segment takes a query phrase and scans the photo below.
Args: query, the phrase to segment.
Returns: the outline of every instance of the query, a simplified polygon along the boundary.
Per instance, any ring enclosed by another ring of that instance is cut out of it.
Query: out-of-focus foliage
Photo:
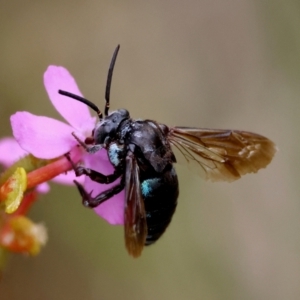
[[[0,11],[1,53],[0,60],[1,136],[11,135],[9,116],[19,109],[56,118],[57,114],[49,102],[43,86],[42,75],[49,64],[64,65],[80,83],[81,91],[87,98],[104,107],[104,91],[108,67],[113,50],[119,42],[121,47],[112,82],[111,109],[128,108],[133,118],[150,118],[173,125],[239,129],[253,131],[267,136],[277,144],[280,150],[269,167],[254,175],[249,175],[234,183],[208,183],[195,176],[182,165],[177,166],[180,182],[179,206],[173,220],[165,235],[154,245],[145,250],[141,259],[135,260],[128,256],[124,247],[123,228],[108,225],[93,212],[82,207],[80,197],[75,189],[53,186],[51,193],[41,198],[32,211],[32,219],[46,222],[49,233],[49,243],[38,258],[12,257],[3,275],[0,290],[0,299],[125,299],[250,299],[300,299],[299,179],[300,162],[299,158],[300,98],[299,80],[300,10],[297,1],[224,1],[220,0],[160,1],[27,1],[13,0],[3,2]]]

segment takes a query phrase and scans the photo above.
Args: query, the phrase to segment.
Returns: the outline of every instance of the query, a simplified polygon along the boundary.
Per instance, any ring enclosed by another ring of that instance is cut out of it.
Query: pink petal
[[[95,118],[91,117],[88,106],[80,102],[65,96],[58,94],[58,89],[63,90],[77,95],[82,96],[81,92],[77,86],[76,82],[69,72],[64,67],[56,66],[49,66],[44,75],[44,84],[50,100],[59,113],[60,113],[71,126],[80,131],[90,136],[91,132],[95,125]]]
[[[37,192],[38,192],[42,194],[45,194],[49,192],[50,191],[50,187],[48,183],[46,182],[38,185],[37,186],[36,188]]]
[[[0,140],[0,162],[3,166],[8,167],[11,165],[20,158],[26,155],[27,154],[20,146],[14,138],[10,137],[7,137]]]
[[[24,150],[39,158],[43,158],[48,159],[55,158],[68,152],[77,144],[77,142],[71,133],[75,130],[68,125],[54,119],[46,117],[33,115],[27,112],[18,112],[11,116],[11,124],[14,136],[17,141]],[[84,140],[84,136],[82,136],[80,132],[76,132],[79,138]]]
[[[70,171],[65,174],[61,174],[52,179],[52,181],[60,184],[67,185],[74,185],[74,182],[72,181],[76,180],[80,183],[83,184],[85,179],[85,176],[76,177],[74,171]]]
[[[125,192],[123,191],[118,194],[114,196],[100,205],[94,209],[95,212],[109,223],[113,225],[124,225],[124,206]],[[84,157],[85,166],[98,171],[105,175],[113,174],[114,169],[108,159],[106,150],[103,149],[98,152],[92,155],[88,155]],[[92,196],[95,196],[104,191],[118,184],[120,181],[118,178],[114,183],[108,184],[100,184],[93,181],[88,177],[86,177],[85,185],[84,186],[87,192],[93,191]]]
[[[109,224],[114,225],[123,225],[124,223],[124,207],[125,195],[125,191],[123,190],[118,194],[114,196],[94,209],[95,212],[109,223]],[[120,180],[118,180],[113,184],[105,185],[101,185],[101,188],[94,188],[93,191],[92,195],[98,195],[99,193],[104,191],[120,182]]]

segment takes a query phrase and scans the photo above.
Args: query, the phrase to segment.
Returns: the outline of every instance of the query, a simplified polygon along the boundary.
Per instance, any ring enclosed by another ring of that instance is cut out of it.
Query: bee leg
[[[75,171],[75,170],[77,167],[75,163],[73,161],[70,156],[70,153],[68,153],[64,154],[64,155],[70,163],[74,171]]]
[[[72,166],[73,169],[77,177],[84,175],[88,176],[92,180],[96,182],[104,184],[108,184],[113,182],[121,176],[122,172],[121,168],[116,168],[113,174],[109,175],[105,175],[89,168],[86,168],[82,166],[76,166],[74,162],[73,162],[70,157],[68,152],[65,156],[68,160]]]
[[[121,170],[117,169],[115,169],[114,173],[110,175],[105,175],[101,173],[91,169],[83,167],[84,166],[79,166],[74,169],[76,176],[86,175],[87,176],[92,180],[96,182],[104,184],[108,184],[113,182],[121,176],[122,172]]]
[[[74,182],[76,185],[82,197],[82,202],[85,207],[94,208],[98,206],[102,203],[109,199],[120,192],[124,189],[124,182],[123,177],[120,183],[121,184],[116,185],[109,189],[100,193],[100,194],[95,197],[91,197],[92,192],[88,193],[81,184],[74,180]]]
[[[74,137],[79,144],[89,153],[93,154],[102,149],[103,147],[104,146],[99,144],[93,145],[89,145],[82,141],[75,133],[76,132],[72,132],[73,137]]]

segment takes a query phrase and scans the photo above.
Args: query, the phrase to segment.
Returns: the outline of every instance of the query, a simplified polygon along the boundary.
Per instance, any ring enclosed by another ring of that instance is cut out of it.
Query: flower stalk
[[[66,172],[71,170],[72,166],[70,162],[66,156],[62,156],[55,160],[51,160],[48,164],[33,171],[27,174],[27,178],[28,182],[27,188],[29,189],[33,188],[39,184],[46,182],[61,174],[66,173]],[[69,155],[70,159],[75,163],[79,163],[81,156],[81,151],[79,147],[75,147],[70,151]]]

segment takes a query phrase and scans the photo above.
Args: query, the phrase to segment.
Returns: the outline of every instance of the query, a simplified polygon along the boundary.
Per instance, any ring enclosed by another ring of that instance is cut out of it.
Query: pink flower
[[[7,168],[14,164],[14,163],[28,155],[29,153],[22,149],[16,140],[12,137],[5,137],[0,140],[0,164]],[[73,171],[68,172],[57,176],[52,179],[54,182],[66,185],[73,185],[73,181],[76,177]],[[37,191],[42,194],[50,192],[50,188],[49,183],[45,182],[37,186]],[[78,181],[83,181],[82,179]]]
[[[77,95],[82,96],[74,79],[65,68],[56,66],[49,66],[44,75],[44,84],[50,100],[56,109],[69,124],[44,116],[37,116],[27,112],[18,112],[11,116],[11,124],[13,131],[13,135],[23,150],[33,155],[38,158],[47,159],[56,158],[69,152],[77,146],[77,142],[72,135],[72,131],[83,141],[90,136],[95,124],[95,117],[92,117],[87,106],[70,98],[58,94],[59,89],[67,91]],[[122,192],[103,203],[93,210],[99,215],[110,223],[115,225],[124,223],[124,190]],[[106,150],[103,149],[94,154],[89,154],[82,150],[80,159],[84,164],[84,166],[92,168],[106,175],[113,173],[113,168],[108,159]],[[93,191],[92,196],[95,196],[102,192],[119,183],[119,180],[114,183],[106,185],[93,182],[86,176],[84,186],[88,192]],[[70,180],[66,179],[67,183]]]
[[[0,164],[7,168],[9,167],[19,159],[23,157],[27,154],[20,146],[13,137],[5,137],[0,140]],[[45,182],[37,186],[37,191],[42,194],[47,193],[49,192],[50,188],[49,184]]]

